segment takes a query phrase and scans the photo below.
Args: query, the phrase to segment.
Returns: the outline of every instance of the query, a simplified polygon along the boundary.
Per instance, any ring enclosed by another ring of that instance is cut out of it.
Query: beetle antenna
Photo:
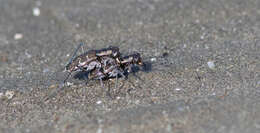
[[[70,63],[74,60],[77,53],[80,48],[83,44],[83,42],[81,42],[77,47],[73,54],[71,58],[67,64],[66,66],[70,64],[72,64]],[[65,79],[64,79],[63,83],[65,83],[67,79],[71,76],[71,72],[69,72],[69,73]]]
[[[68,63],[69,64],[72,62],[76,55],[78,51],[83,44],[82,41],[78,46],[76,50],[74,52],[71,58]]]
[[[71,76],[72,72],[69,72],[69,73],[63,81],[63,82],[60,83],[57,90],[54,91],[51,95],[46,98],[45,97],[45,101],[51,98],[57,94],[57,92],[61,90],[64,86],[69,77]],[[69,61],[66,66],[70,64],[71,64],[71,63],[75,57],[78,51],[83,44],[82,41],[77,47]]]

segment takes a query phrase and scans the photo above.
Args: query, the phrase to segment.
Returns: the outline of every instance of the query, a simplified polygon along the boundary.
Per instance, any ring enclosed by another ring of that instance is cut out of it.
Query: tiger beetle
[[[62,83],[61,82],[62,86],[64,85],[73,72],[81,71],[82,72],[88,72],[89,79],[96,79],[100,80],[101,85],[103,86],[102,80],[105,79],[116,78],[116,82],[115,87],[117,88],[118,75],[119,76],[126,78],[124,74],[132,72],[132,67],[137,65],[138,66],[143,66],[142,58],[141,57],[139,53],[137,53],[127,56],[123,57],[122,58],[118,47],[110,46],[107,48],[102,49],[98,50],[91,50],[80,55],[76,56],[77,53],[80,48],[83,44],[84,43],[80,43],[77,48],[74,52],[69,62],[65,67],[65,71],[69,73]]]

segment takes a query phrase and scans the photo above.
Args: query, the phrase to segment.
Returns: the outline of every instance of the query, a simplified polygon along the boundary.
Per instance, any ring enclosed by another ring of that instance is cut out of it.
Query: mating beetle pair
[[[89,72],[89,78],[92,79],[97,79],[101,81],[101,84],[103,79],[116,78],[114,77],[118,78],[118,76],[125,77],[124,74],[126,73],[130,73],[133,66],[135,65],[139,66],[143,66],[143,63],[140,54],[138,53],[133,54],[128,56],[122,57],[118,47],[108,46],[110,47],[98,50],[91,50],[71,59],[71,61],[67,64],[65,70],[69,72],[69,76],[63,81],[65,82],[70,75],[74,72],[79,71],[84,71]],[[74,54],[74,56],[75,56],[79,48],[82,44],[80,44]]]
[[[136,65],[138,66],[142,66],[144,65],[142,61],[142,59],[139,53],[136,53],[128,56],[122,57],[119,51],[119,48],[110,46],[107,48],[102,49],[98,50],[91,50],[82,54],[78,56],[76,56],[77,52],[79,49],[83,44],[82,42],[77,48],[74,53],[68,64],[66,65],[65,69],[69,74],[64,80],[60,87],[63,87],[64,84],[71,75],[74,72],[79,71],[84,72],[88,72],[89,79],[96,79],[100,80],[102,87],[103,85],[102,80],[105,79],[116,78],[117,80],[118,76],[125,77],[125,75],[123,74],[129,73],[132,71],[132,67]],[[45,101],[54,96],[57,92],[55,92],[46,98]]]

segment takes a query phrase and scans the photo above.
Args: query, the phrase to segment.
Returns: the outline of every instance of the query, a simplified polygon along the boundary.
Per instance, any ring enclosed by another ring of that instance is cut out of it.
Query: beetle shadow
[[[144,62],[143,64],[142,71],[145,72],[151,72],[153,68],[152,67],[152,63],[150,62]]]
[[[73,77],[74,79],[83,80],[88,80],[89,78],[88,79],[89,72],[81,71],[79,72],[77,72]]]
[[[124,73],[124,74],[128,80],[128,76],[132,74],[134,76],[140,80],[143,81],[136,73],[138,73],[140,71],[148,73],[148,72],[152,71],[152,63],[148,62],[143,62],[143,66],[137,66],[139,65],[135,66],[136,65],[132,66],[131,71],[129,74],[126,70]]]
[[[152,63],[150,62],[143,62],[143,66],[139,67],[141,66],[133,66],[131,69],[131,73],[129,73],[125,71],[124,74],[127,78],[128,76],[128,75],[132,73],[133,74],[135,75],[137,72],[142,71],[147,73],[152,71],[153,70]],[[90,72],[80,71],[81,72],[76,72],[78,73],[74,74],[73,78],[75,79],[82,80],[89,80],[88,74],[89,76]],[[119,75],[118,78],[119,78],[123,77]],[[106,80],[106,78],[103,79]]]

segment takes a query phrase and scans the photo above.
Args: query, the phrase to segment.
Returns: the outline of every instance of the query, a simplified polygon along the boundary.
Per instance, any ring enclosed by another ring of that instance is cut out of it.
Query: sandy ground
[[[0,0],[0,122],[0,132],[13,132],[17,133],[30,132],[59,132],[120,133],[125,132],[188,133],[260,133],[260,58],[260,1],[256,0],[156,0],[44,0],[40,1],[30,0]],[[85,42],[84,50],[104,48],[110,45],[118,46],[123,56],[135,52],[140,52],[147,67],[143,70],[136,72],[136,76],[130,74],[127,80],[120,78],[118,87],[116,89],[114,81],[105,81],[103,88],[98,81],[89,81],[74,76],[69,79],[70,85],[58,90],[58,85],[65,77],[67,73],[61,72],[80,42]],[[54,97],[44,100],[50,95]]]

